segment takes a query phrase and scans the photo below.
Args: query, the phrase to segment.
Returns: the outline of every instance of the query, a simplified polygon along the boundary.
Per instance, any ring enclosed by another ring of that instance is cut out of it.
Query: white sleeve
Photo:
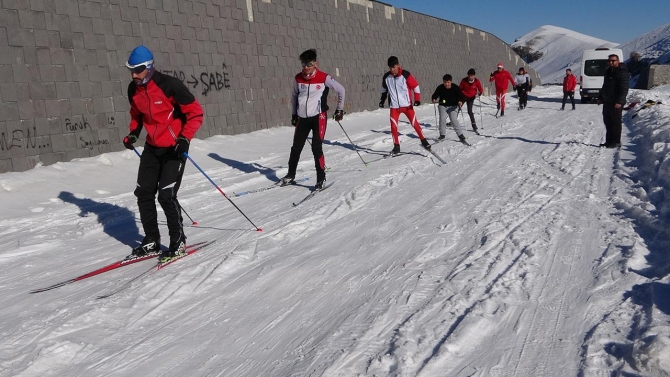
[[[327,75],[325,82],[326,86],[336,91],[338,95],[338,101],[336,109],[339,110],[344,110],[345,95],[345,91],[344,87],[340,84],[331,76]]]

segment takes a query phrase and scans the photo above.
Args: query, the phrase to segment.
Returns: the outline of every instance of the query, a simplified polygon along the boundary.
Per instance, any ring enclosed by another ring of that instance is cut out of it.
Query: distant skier
[[[283,185],[295,183],[295,177],[300,156],[310,131],[312,132],[312,152],[314,157],[316,172],[316,181],[315,190],[321,190],[325,185],[326,177],[325,168],[326,168],[322,145],[326,132],[328,104],[327,99],[330,87],[338,94],[338,102],[333,116],[336,121],[342,120],[344,115],[345,88],[328,74],[318,69],[317,53],[315,49],[309,49],[300,54],[299,58],[301,62],[302,71],[295,76],[292,92],[292,116],[291,123],[295,128],[288,166],[288,174],[279,181]]]
[[[572,110],[576,110],[574,96],[577,83],[576,77],[572,73],[571,69],[566,69],[566,74],[563,80],[563,93],[562,106],[560,110],[564,110],[564,109],[568,96],[571,100]]]
[[[458,136],[461,142],[466,143],[466,139],[457,117],[458,111],[462,106],[465,99],[459,87],[452,83],[452,77],[449,73],[443,76],[443,84],[437,87],[431,97],[433,103],[439,103],[439,130],[440,134],[439,139],[441,140],[445,138],[446,130],[446,117],[448,116],[454,130]]]
[[[161,247],[155,200],[156,195],[166,217],[170,240],[169,248],[159,257],[162,261],[184,253],[186,237],[183,230],[181,210],[177,195],[184,171],[186,159],[183,154],[188,152],[190,142],[203,122],[203,109],[196,99],[179,79],[163,74],[155,69],[153,54],[144,46],[138,46],[131,53],[126,64],[133,81],[128,85],[128,98],[130,102],[130,132],[123,140],[124,147],[132,150],[143,128],[147,130],[146,141],[140,160],[135,194],[145,235],[141,245],[132,250],[132,254],[138,256],[160,252]]]
[[[527,105],[528,97],[527,93],[529,89],[531,84],[531,80],[529,75],[528,75],[523,67],[519,67],[519,71],[514,80],[519,101],[519,110],[523,110]]]
[[[471,124],[473,131],[477,131],[477,127],[475,117],[473,111],[473,104],[476,97],[480,96],[483,92],[483,87],[481,81],[476,77],[476,73],[474,69],[470,68],[467,73],[467,77],[465,77],[460,81],[459,87],[464,97],[467,104],[467,111],[470,118]]]
[[[400,114],[405,114],[415,130],[420,139],[422,145],[425,149],[430,150],[430,144],[425,138],[416,117],[413,106],[420,106],[420,91],[419,84],[411,73],[401,68],[398,58],[394,56],[390,56],[387,61],[389,71],[384,75],[382,80],[381,95],[379,107],[383,108],[388,95],[389,100],[391,129],[394,145],[391,154],[394,155],[400,153],[400,148],[398,132],[398,123]]]
[[[515,84],[514,79],[509,72],[505,70],[502,63],[498,63],[497,67],[497,71],[491,73],[489,81],[495,83],[495,87],[497,107],[500,111],[500,116],[504,116],[505,105],[505,101],[506,93],[508,89],[508,82],[510,82],[514,88]]]
[[[622,110],[626,102],[626,98],[629,88],[629,82],[630,76],[626,66],[620,63],[618,56],[615,53],[608,56],[608,62],[609,66],[605,72],[603,85],[598,100],[598,105],[603,104],[603,118],[606,129],[606,141],[599,146],[609,148],[619,148],[621,144],[622,120]]]

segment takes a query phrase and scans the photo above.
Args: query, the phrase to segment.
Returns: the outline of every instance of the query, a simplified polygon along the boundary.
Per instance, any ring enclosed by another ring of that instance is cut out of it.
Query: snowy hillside
[[[670,62],[670,24],[666,24],[629,42],[623,44],[619,46],[623,51],[625,59],[628,59],[631,52],[636,52],[640,54],[641,58],[650,62],[656,62],[663,64]]]
[[[530,64],[541,76],[543,84],[561,83],[565,74],[565,69],[570,68],[578,77],[581,67],[581,59],[583,50],[600,47],[615,47],[617,44],[589,36],[564,28],[549,25],[545,25],[518,38],[511,46],[526,46],[533,51],[542,53],[542,57]]]
[[[598,105],[577,105],[576,111],[560,111],[560,86],[534,88],[526,110],[515,111],[516,97],[509,96],[507,116],[495,119],[495,99],[483,98],[476,110],[482,136],[466,131],[471,147],[459,143],[453,131],[432,148],[448,162],[444,165],[422,150],[411,126],[400,123],[402,156],[383,158],[392,147],[387,109],[346,115],[341,123],[358,148],[366,166],[336,122],[329,121],[324,150],[332,186],[296,208],[292,204],[307,195],[315,180],[310,148],[304,149],[299,169],[300,184],[230,198],[264,232],[258,232],[189,162],[180,192],[181,204],[199,225],[187,227],[188,243],[209,240],[217,242],[158,271],[142,275],[155,265],[148,260],[44,292],[29,294],[30,290],[75,278],[124,257],[142,236],[133,189],[139,160],[131,150],[0,175],[0,337],[0,376],[190,376],[326,376],[467,377],[514,376],[666,376],[670,374],[670,204],[670,88],[630,92],[629,101],[661,100],[665,105],[635,106],[627,115],[622,150],[598,148],[605,134]],[[267,186],[285,174],[293,128],[282,127],[240,135],[193,140],[190,155],[228,195]],[[437,137],[433,105],[418,106],[417,116],[428,138]],[[107,299],[95,297],[126,287]]]
[[[585,35],[566,29],[549,25],[543,26],[517,39],[512,47],[526,46],[531,53],[541,55],[541,58],[529,64],[542,76],[542,82],[546,84],[561,83],[564,76],[565,68],[571,68],[574,74],[578,76],[581,68],[581,58],[583,50],[600,47],[614,47],[623,49],[624,59],[628,60],[631,52],[638,52],[642,60],[648,62],[657,62],[661,64],[666,64],[670,62],[670,24],[667,24],[624,44],[618,46],[614,43]]]

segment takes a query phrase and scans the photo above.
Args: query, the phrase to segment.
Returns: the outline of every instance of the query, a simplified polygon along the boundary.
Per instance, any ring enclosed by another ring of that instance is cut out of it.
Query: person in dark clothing
[[[515,78],[515,89],[517,93],[519,101],[519,105],[518,109],[523,110],[527,106],[528,96],[527,92],[528,92],[531,86],[531,81],[530,76],[526,72],[524,67],[520,67],[518,73]]]
[[[606,129],[606,138],[605,143],[599,145],[602,147],[611,148],[619,148],[621,144],[622,120],[622,111],[626,101],[626,97],[628,93],[630,76],[626,66],[620,63],[618,55],[614,54],[608,56],[609,67],[605,70],[604,80],[601,92],[598,98],[598,105],[603,104],[603,119]]]
[[[124,147],[132,150],[143,128],[147,129],[146,142],[140,160],[135,194],[145,235],[141,245],[132,250],[132,254],[136,256],[159,253],[161,245],[157,219],[156,196],[166,216],[170,239],[169,248],[161,254],[160,261],[166,261],[184,253],[186,239],[183,229],[181,210],[177,197],[184,170],[186,160],[184,153],[188,152],[190,141],[203,122],[203,111],[200,104],[180,80],[155,70],[153,55],[149,49],[144,46],[139,46],[132,51],[126,64],[133,80],[128,87],[128,96],[130,103],[130,132],[123,140]]]
[[[458,136],[461,142],[465,142],[466,140],[461,126],[458,121],[458,111],[465,101],[465,97],[458,86],[452,83],[452,77],[449,73],[443,76],[443,84],[437,87],[431,97],[433,103],[439,103],[439,130],[440,134],[439,139],[442,140],[445,138],[446,130],[446,117],[448,115],[454,130]]]

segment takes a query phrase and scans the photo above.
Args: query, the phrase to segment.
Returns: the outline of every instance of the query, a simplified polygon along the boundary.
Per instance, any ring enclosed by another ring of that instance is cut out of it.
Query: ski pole
[[[198,226],[198,222],[194,221],[190,216],[184,209],[181,205],[179,205],[180,209],[189,219],[191,221],[193,226]]]
[[[187,157],[193,164],[215,187],[241,214],[255,227],[257,231],[261,232],[263,230],[257,227],[244,213],[224,192],[203,170],[188,154],[184,151],[183,156]]]
[[[437,114],[437,105],[434,101],[434,107],[435,119],[436,129],[438,132],[439,134],[440,125],[438,121]]]
[[[198,224],[198,222],[197,222],[192,219],[181,205],[179,205],[181,211],[191,220],[192,224],[192,225],[197,226]],[[141,158],[141,156],[140,154],[135,147],[133,147],[133,151],[135,152],[137,156]]]
[[[360,154],[358,150],[358,147],[354,144],[349,136],[346,132],[342,125],[341,125],[340,121],[337,121],[338,125],[340,126],[344,133],[347,137],[352,145],[353,146],[354,146],[356,152],[359,156],[362,161],[367,168],[367,164],[364,160]]]
[[[481,127],[482,131],[484,129],[483,124],[482,108],[481,101],[481,93],[478,97],[480,110],[480,117]]]

